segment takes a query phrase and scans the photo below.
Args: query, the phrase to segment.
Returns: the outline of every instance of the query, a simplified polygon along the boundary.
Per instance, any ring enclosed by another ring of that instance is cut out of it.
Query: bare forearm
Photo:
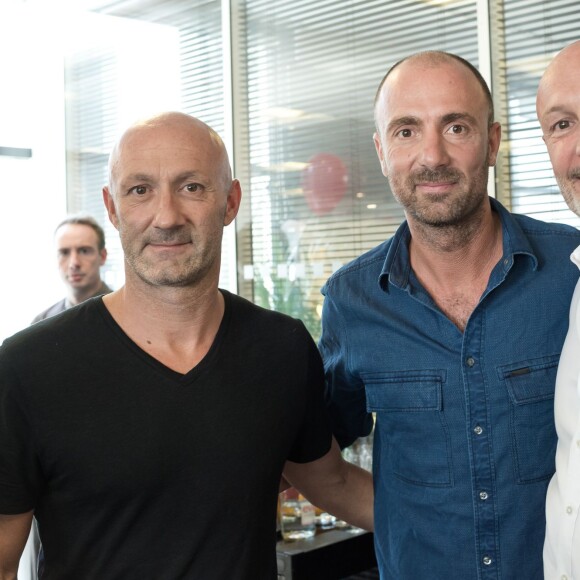
[[[284,491],[291,487],[290,483],[286,480],[284,476],[282,476],[279,485],[279,493],[280,493]]]
[[[5,570],[3,566],[1,567],[0,568],[0,580],[16,580],[17,578],[17,568],[8,570],[6,568]]]
[[[293,486],[300,490],[302,494],[318,507],[353,525],[372,531],[374,527],[373,508],[373,485],[371,473],[343,460],[337,444],[333,442],[332,448],[325,457],[311,463],[301,465],[288,462],[285,469],[284,475]]]
[[[16,580],[18,568],[20,558],[28,537],[32,520],[32,512],[14,515],[0,515],[0,580]]]
[[[324,489],[322,493],[315,493],[313,498],[306,496],[313,504],[333,515],[353,525],[370,531],[374,530],[373,503],[374,499],[372,477],[369,472],[347,462],[344,469],[345,475],[343,481]]]

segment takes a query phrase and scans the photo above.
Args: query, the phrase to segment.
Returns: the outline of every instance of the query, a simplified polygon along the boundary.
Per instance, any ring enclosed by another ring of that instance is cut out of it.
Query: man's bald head
[[[421,65],[432,68],[451,63],[458,63],[468,69],[473,75],[481,87],[489,109],[488,125],[491,127],[494,121],[494,110],[493,101],[489,87],[479,71],[468,61],[457,55],[441,51],[426,51],[413,54],[399,61],[393,65],[382,79],[376,92],[374,101],[375,123],[378,132],[380,133],[380,128],[379,124],[380,118],[378,111],[380,104],[382,91],[385,84],[393,72],[404,63]]]
[[[130,147],[133,140],[148,131],[163,129],[173,132],[176,140],[181,135],[189,137],[192,133],[201,139],[206,139],[212,148],[220,164],[224,184],[228,189],[232,179],[232,172],[225,144],[217,132],[204,122],[190,115],[179,112],[172,111],[158,114],[138,121],[133,124],[123,133],[114,146],[109,157],[108,169],[109,185],[113,189],[115,171],[124,148]]]
[[[576,41],[560,51],[548,66],[541,79],[539,85],[536,103],[536,110],[557,182],[564,198],[571,210],[580,216],[580,41]]]

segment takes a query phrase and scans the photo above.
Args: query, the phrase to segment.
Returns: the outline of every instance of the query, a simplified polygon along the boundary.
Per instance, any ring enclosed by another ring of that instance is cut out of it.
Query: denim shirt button
[[[481,435],[483,432],[483,430],[481,426],[477,425],[473,430],[476,435]]]
[[[488,493],[484,491],[483,491],[479,493],[479,495],[480,499],[484,501],[488,499]]]
[[[484,556],[483,559],[483,564],[487,566],[491,565],[492,561],[492,559],[488,556]]]
[[[473,367],[475,364],[475,359],[471,356],[466,359],[466,363],[468,367]]]

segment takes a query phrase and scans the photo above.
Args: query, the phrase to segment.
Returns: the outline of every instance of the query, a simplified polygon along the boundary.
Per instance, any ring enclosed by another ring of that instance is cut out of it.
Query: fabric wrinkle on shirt
[[[576,287],[570,308],[570,325],[563,349],[557,376],[555,398],[555,418],[558,441],[556,456],[556,472],[549,485],[546,506],[546,540],[544,546],[544,557],[545,575],[547,580],[566,578],[571,580],[580,578],[580,379],[580,281]],[[571,261],[580,269],[580,245],[570,256]]]
[[[411,269],[408,250],[410,232],[405,222],[389,240],[337,271],[324,286],[323,330],[319,346],[325,362],[328,389],[327,396],[335,435],[343,448],[371,431],[375,415],[373,462],[375,485],[375,545],[382,579],[423,578],[500,579],[543,579],[542,553],[546,488],[553,473],[556,442],[553,414],[553,397],[557,366],[566,331],[569,303],[578,274],[566,258],[580,242],[580,233],[574,228],[510,214],[498,201],[489,200],[502,222],[503,256],[490,275],[488,285],[461,334],[422,287]]]

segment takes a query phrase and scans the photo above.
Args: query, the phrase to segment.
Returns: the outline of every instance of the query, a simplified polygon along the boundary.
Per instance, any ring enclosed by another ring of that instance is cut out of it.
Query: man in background
[[[71,216],[63,220],[57,227],[54,234],[54,242],[56,250],[59,271],[67,289],[67,296],[33,318],[33,324],[62,312],[92,297],[107,294],[113,291],[101,280],[100,269],[106,262],[107,252],[105,245],[105,235],[103,229],[92,216]],[[20,562],[19,578],[32,580],[36,579],[37,559],[40,549],[40,543],[35,521],[33,523],[31,532]],[[42,555],[40,555],[40,566],[42,569]]]
[[[107,256],[104,230],[92,216],[70,216],[63,220],[57,227],[54,234],[54,239],[59,271],[67,289],[67,296],[33,318],[33,324],[62,312],[92,297],[107,294],[113,291],[101,280],[100,269],[105,263]],[[20,562],[18,578],[33,580],[37,577],[37,560],[40,549],[40,543],[35,521],[33,523],[31,532]],[[40,555],[40,566],[42,569],[42,555]]]
[[[556,456],[556,472],[549,484],[546,503],[546,538],[544,548],[545,579],[580,579],[580,283],[572,299],[569,316],[569,328],[558,369],[555,399],[555,418],[558,441]],[[564,199],[571,210],[580,216],[580,41],[576,41],[559,52],[547,68],[540,82],[537,97],[537,113],[556,179]],[[571,261],[580,268],[580,246],[571,255]],[[554,294],[560,291],[559,284],[554,285]]]
[[[104,231],[94,218],[87,216],[71,216],[62,221],[55,230],[54,238],[57,256],[59,272],[67,288],[66,297],[34,317],[33,323],[53,316],[92,297],[110,293],[111,289],[101,280],[100,269],[105,263],[107,256]]]
[[[234,221],[241,199],[241,185],[232,176],[225,145],[215,131],[195,118],[179,113],[165,113],[131,126],[118,141],[110,157],[109,183],[102,192],[110,220],[119,232],[125,259],[125,285],[114,293],[89,301],[6,339],[0,348],[0,531],[0,580],[12,577],[35,513],[44,550],[46,577],[97,580],[109,578],[149,579],[276,580],[276,504],[282,475],[316,505],[362,528],[373,529],[373,483],[369,473],[344,461],[332,436],[324,402],[324,372],[319,352],[303,323],[280,313],[268,311],[218,287],[223,229]]]
[[[414,55],[391,67],[376,93],[374,140],[382,170],[396,199],[404,208],[406,219],[392,238],[337,271],[322,289],[325,295],[320,346],[326,368],[328,395],[335,436],[342,447],[369,433],[375,416],[373,469],[375,482],[375,544],[382,580],[459,578],[463,580],[523,578],[542,579],[545,492],[554,468],[556,437],[553,418],[553,400],[556,370],[567,327],[566,312],[579,273],[565,258],[580,242],[577,229],[511,214],[487,194],[488,169],[495,164],[500,142],[500,126],[494,119],[492,98],[484,79],[470,63],[449,53],[429,52]]]

